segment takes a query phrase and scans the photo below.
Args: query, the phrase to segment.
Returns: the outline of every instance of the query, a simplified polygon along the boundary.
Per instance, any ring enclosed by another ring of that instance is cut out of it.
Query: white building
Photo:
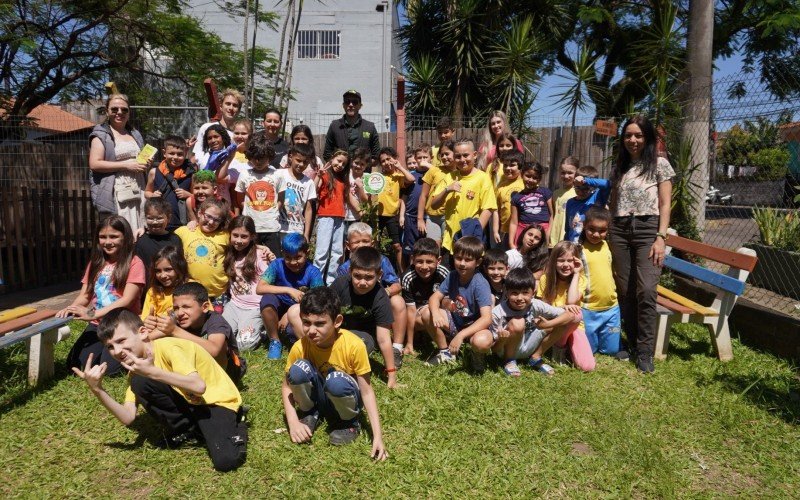
[[[399,45],[393,35],[399,24],[398,14],[392,2],[376,0],[327,0],[304,2],[297,42],[292,80],[293,101],[289,105],[288,119],[294,124],[303,123],[311,127],[313,134],[324,134],[330,122],[343,114],[342,95],[347,89],[356,89],[361,93],[363,106],[361,113],[364,118],[374,122],[379,132],[389,131],[394,123],[394,92],[397,73],[392,68],[401,68]],[[191,13],[225,41],[242,48],[244,38],[242,18],[232,19],[220,10],[215,2],[207,0],[191,0]],[[277,32],[259,25],[255,44],[278,52],[283,18],[286,14],[287,1],[262,0],[261,9],[281,14]],[[251,45],[253,24],[251,19],[247,41]]]

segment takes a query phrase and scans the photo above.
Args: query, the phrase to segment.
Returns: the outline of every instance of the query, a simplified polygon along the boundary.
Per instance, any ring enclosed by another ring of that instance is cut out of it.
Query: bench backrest
[[[668,247],[664,261],[664,265],[673,270],[704,282],[738,297],[744,293],[746,279],[757,263],[757,257],[752,249],[740,248],[735,252],[681,237],[672,229],[669,229],[670,236],[667,241]],[[704,267],[673,256],[668,254],[672,248],[729,266],[728,272],[723,274]]]

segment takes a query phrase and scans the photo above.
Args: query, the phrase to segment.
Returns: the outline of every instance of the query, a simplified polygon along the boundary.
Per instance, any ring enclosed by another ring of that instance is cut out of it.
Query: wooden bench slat
[[[38,310],[37,309],[29,306],[21,306],[14,308],[10,309],[0,312],[0,324],[24,316],[34,313]]]
[[[666,255],[664,259],[664,266],[678,272],[692,277],[739,296],[744,292],[745,287],[745,283],[737,279],[716,272],[675,257],[671,255]]]
[[[48,330],[61,327],[71,321],[71,318],[49,318],[22,329],[17,330],[9,334],[0,337],[0,349],[21,341],[28,339]]]
[[[0,341],[7,334],[16,330],[22,329],[46,319],[53,317],[57,311],[48,309],[46,309],[0,324]]]
[[[683,314],[694,314],[695,312],[693,309],[689,308],[667,298],[661,295],[657,295],[657,304],[663,307],[670,312],[675,312]]]
[[[757,257],[744,254],[729,250],[716,247],[679,236],[670,234],[666,244],[675,249],[728,265],[738,269],[746,270],[751,273],[757,264]]]
[[[719,312],[715,310],[697,303],[671,290],[667,289],[660,285],[658,285],[657,290],[659,295],[663,296],[681,305],[691,309],[694,313],[701,314],[705,316],[719,316]]]

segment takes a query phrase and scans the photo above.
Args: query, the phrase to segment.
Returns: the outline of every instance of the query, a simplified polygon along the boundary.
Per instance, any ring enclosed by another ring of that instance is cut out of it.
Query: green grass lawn
[[[473,497],[601,497],[749,496],[794,497],[800,489],[800,386],[796,367],[775,357],[749,349],[734,341],[735,361],[723,364],[711,357],[708,340],[699,328],[682,326],[672,338],[670,359],[657,364],[654,376],[639,376],[632,364],[601,357],[594,374],[559,366],[553,379],[525,370],[520,379],[511,379],[495,367],[479,378],[469,375],[459,367],[431,369],[418,360],[408,360],[400,373],[401,390],[387,391],[384,381],[374,381],[390,460],[376,464],[369,459],[370,439],[365,431],[354,445],[337,449],[328,444],[324,425],[318,430],[312,445],[294,446],[285,431],[279,390],[283,363],[267,362],[263,349],[250,354],[244,399],[251,406],[248,461],[240,470],[228,474],[215,473],[203,448],[163,451],[152,446],[157,434],[143,415],[132,430],[124,428],[105,411],[79,380],[65,374],[64,360],[72,339],[57,347],[57,379],[37,391],[24,388],[26,360],[22,348],[0,350],[0,468],[3,472],[0,496],[47,497],[99,496],[263,497],[269,496],[340,497],[439,497],[459,495]],[[108,392],[121,399],[125,380],[115,379],[106,382]],[[73,340],[83,325],[73,322]]]

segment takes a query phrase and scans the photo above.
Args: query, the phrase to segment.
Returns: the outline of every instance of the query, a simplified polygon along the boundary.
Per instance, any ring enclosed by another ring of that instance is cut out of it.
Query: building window
[[[336,30],[300,30],[298,33],[298,59],[339,59],[340,55],[340,31]]]

